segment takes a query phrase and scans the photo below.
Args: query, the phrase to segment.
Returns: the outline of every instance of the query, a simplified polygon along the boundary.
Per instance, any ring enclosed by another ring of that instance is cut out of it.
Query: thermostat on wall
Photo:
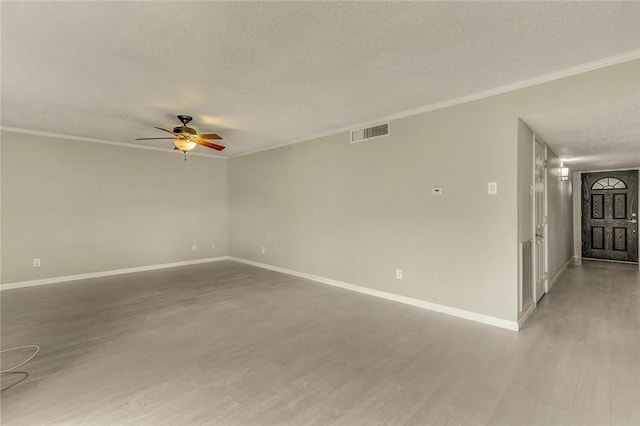
[[[432,195],[443,195],[444,191],[444,188],[441,186],[437,187],[433,187],[432,190]]]

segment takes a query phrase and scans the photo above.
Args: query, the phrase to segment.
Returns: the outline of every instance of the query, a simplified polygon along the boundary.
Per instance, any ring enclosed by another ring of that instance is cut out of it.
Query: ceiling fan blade
[[[168,137],[166,138],[137,138],[134,140],[169,140],[176,139],[172,137]]]
[[[218,151],[222,151],[226,147],[198,139],[194,139],[193,141],[200,145],[205,146],[209,148],[214,149]]]
[[[154,126],[154,128],[164,131],[171,134],[175,136],[180,136],[179,134],[175,133],[172,131],[162,128]]]
[[[222,140],[223,138],[217,134],[202,134],[197,136],[203,139],[211,139]]]

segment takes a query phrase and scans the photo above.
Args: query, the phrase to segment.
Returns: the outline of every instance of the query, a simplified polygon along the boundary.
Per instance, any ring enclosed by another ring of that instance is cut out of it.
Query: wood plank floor
[[[598,263],[570,267],[519,334],[233,262],[227,261],[193,266],[6,291],[1,294],[2,348],[35,343],[43,348],[36,358],[22,369],[29,377],[2,393],[2,425],[58,424],[227,425],[402,425],[640,425],[640,275],[635,267]],[[3,375],[3,389],[25,375]],[[1,361],[5,367],[13,364],[21,354],[11,354]]]

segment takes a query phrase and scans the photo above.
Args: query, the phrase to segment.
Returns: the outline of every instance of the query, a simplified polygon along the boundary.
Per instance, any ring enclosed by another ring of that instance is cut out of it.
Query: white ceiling
[[[613,102],[585,106],[569,110],[554,111],[550,114],[537,114],[526,118],[527,124],[546,142],[552,147],[554,151],[574,171],[608,170],[640,167],[640,75],[638,75],[638,86],[623,99],[618,98]]]
[[[640,3],[584,2],[441,2],[29,2],[1,2],[2,126],[133,144],[136,137],[161,136],[152,126],[176,126],[175,114],[185,113],[194,116],[193,126],[201,132],[217,132],[224,136],[228,148],[222,154],[233,156],[299,140],[404,111],[457,98],[608,57],[640,49]],[[536,117],[535,129],[563,155],[588,158],[603,151],[596,143],[606,133],[615,151],[638,141],[638,104],[564,117]],[[610,131],[617,127],[617,119],[635,120],[636,126],[625,126],[612,140]],[[589,120],[587,115],[617,113],[604,120]],[[171,148],[169,141],[146,142],[149,146]]]

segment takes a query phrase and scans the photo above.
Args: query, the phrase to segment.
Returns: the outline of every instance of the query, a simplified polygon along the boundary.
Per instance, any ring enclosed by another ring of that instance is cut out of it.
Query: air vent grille
[[[532,271],[533,267],[532,250],[533,241],[530,240],[524,243],[521,243],[520,260],[521,277],[520,284],[521,285],[520,292],[520,304],[519,308],[521,313],[525,312],[533,302],[533,278]]]
[[[379,125],[359,130],[355,130],[351,132],[351,142],[354,143],[378,137],[384,136],[389,134],[389,123]]]

